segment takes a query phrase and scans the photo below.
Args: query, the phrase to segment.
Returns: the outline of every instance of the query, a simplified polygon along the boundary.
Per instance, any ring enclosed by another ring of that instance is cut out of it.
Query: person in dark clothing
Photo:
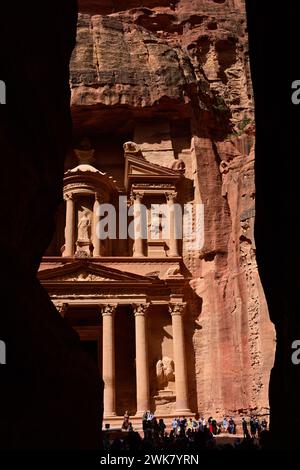
[[[248,426],[246,421],[245,418],[242,418],[242,422],[243,436],[245,439],[249,437],[249,435]]]
[[[250,430],[251,436],[253,439],[256,435],[257,429],[256,425],[256,421],[254,420],[253,416],[251,416],[250,421]]]
[[[163,418],[159,419],[158,427],[159,429],[159,433],[160,437],[164,438],[165,430],[166,426],[163,419],[161,419]]]
[[[268,426],[268,424],[266,420],[264,418],[261,423],[261,425],[262,431],[266,431]]]
[[[218,433],[217,426],[217,422],[214,418],[211,423],[212,425],[212,433],[215,435],[219,434]]]
[[[231,417],[229,421],[229,425],[228,430],[229,434],[236,434],[236,426],[235,422],[232,417]]]

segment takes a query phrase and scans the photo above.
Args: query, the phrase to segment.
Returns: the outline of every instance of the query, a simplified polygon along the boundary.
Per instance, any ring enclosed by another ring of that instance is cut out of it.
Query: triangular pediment
[[[163,181],[175,182],[181,178],[182,174],[180,171],[165,167],[157,164],[151,163],[142,156],[126,155],[125,180],[125,186],[127,189],[129,185],[136,177],[141,181],[142,177],[146,182],[152,179],[160,179]]]
[[[139,275],[122,271],[112,268],[90,261],[76,261],[74,262],[68,263],[62,266],[50,268],[40,271],[38,275],[39,279],[43,282],[51,281],[56,282],[133,282],[150,281],[149,277]]]

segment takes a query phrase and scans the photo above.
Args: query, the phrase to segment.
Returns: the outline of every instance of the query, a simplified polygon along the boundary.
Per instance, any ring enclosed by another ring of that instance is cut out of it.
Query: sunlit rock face
[[[267,307],[257,270],[253,230],[255,213],[254,154],[254,122],[252,90],[248,58],[248,43],[244,2],[240,0],[159,0],[89,1],[81,0],[79,5],[77,44],[71,63],[72,109],[76,140],[88,135],[92,140],[99,169],[104,168],[122,183],[121,144],[130,139],[138,143],[149,161],[170,167],[173,160],[180,159],[184,161],[187,182],[183,189],[186,199],[194,204],[203,202],[205,210],[205,242],[199,250],[190,253],[182,243],[184,264],[191,277],[190,286],[197,299],[189,292],[189,312],[185,319],[186,334],[193,339],[187,346],[190,407],[194,411],[220,415],[224,413],[240,414],[251,411],[264,412],[268,410],[268,382],[274,356],[274,332],[269,319]]]

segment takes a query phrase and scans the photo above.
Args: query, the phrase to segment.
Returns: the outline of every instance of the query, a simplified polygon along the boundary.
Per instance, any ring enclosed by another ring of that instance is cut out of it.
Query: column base
[[[117,415],[114,411],[114,413],[105,414],[103,415],[103,419],[108,419],[113,418],[117,416]]]
[[[174,414],[177,414],[182,416],[187,415],[193,414],[192,413],[190,409],[175,409]]]

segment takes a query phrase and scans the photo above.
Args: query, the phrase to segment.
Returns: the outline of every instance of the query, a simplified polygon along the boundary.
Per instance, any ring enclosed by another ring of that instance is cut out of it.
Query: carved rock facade
[[[238,0],[215,1],[211,0],[143,1],[118,2],[81,0],[77,41],[71,64],[72,106],[74,125],[74,151],[70,151],[65,166],[65,205],[59,215],[58,232],[41,267],[41,276],[55,303],[69,304],[69,321],[78,329],[83,341],[99,341],[93,355],[102,364],[104,350],[99,331],[105,327],[111,342],[119,335],[106,371],[106,416],[122,415],[127,408],[133,414],[142,412],[141,406],[150,406],[159,416],[190,411],[218,415],[268,412],[268,381],[274,353],[274,335],[256,266],[253,230],[255,212],[253,103],[249,69],[244,1]],[[124,197],[124,212],[131,204],[137,212],[141,203],[191,204],[195,208],[204,205],[204,242],[193,250],[188,239],[178,242],[172,233],[168,239],[151,239],[149,226],[145,240],[97,241],[94,230],[98,204],[119,202],[119,195]],[[158,391],[156,365],[166,356],[174,361],[175,380],[163,396],[165,386]],[[88,211],[91,222],[91,234],[78,241],[81,209]],[[111,302],[117,306],[112,317],[101,317],[97,312]],[[135,309],[136,304],[148,304],[146,318]],[[141,337],[147,341],[147,349],[141,342]],[[68,285],[68,279],[79,281]],[[90,333],[96,324],[99,330]]]

